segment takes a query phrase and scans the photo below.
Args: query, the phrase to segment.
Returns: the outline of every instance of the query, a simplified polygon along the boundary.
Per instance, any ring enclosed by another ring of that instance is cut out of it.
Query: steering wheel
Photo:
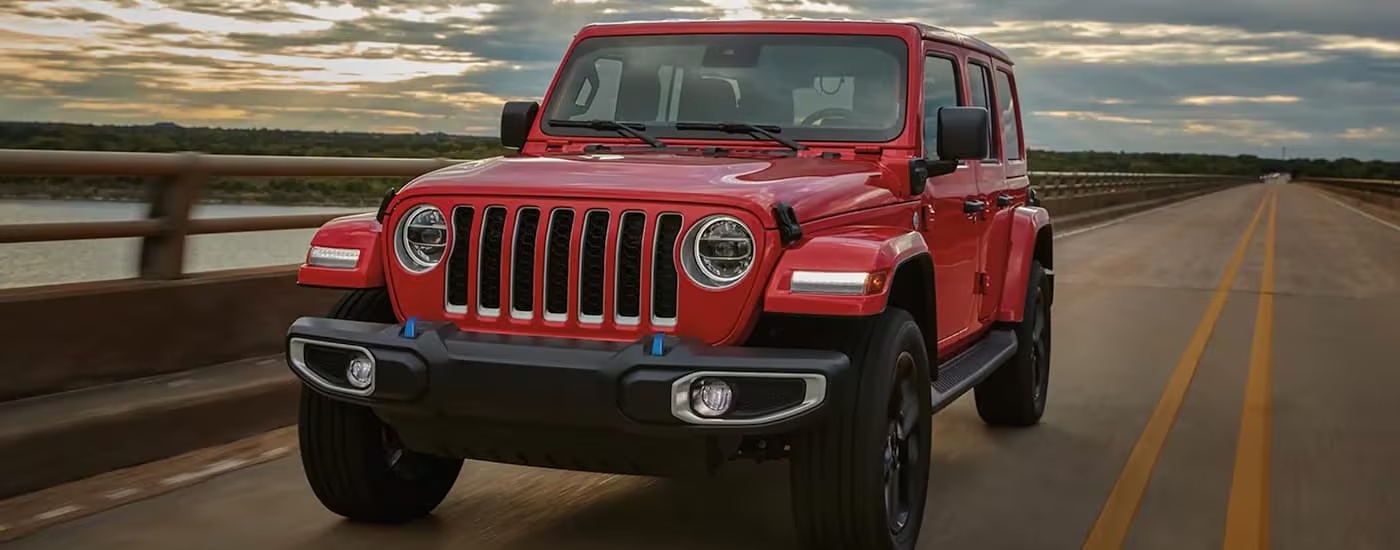
[[[800,124],[803,126],[813,126],[817,122],[831,117],[842,118],[855,118],[855,113],[849,109],[832,107],[821,109],[804,117]]]

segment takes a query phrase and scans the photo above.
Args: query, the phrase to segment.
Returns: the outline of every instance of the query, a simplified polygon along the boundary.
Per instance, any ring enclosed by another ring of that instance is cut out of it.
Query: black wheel
[[[1039,261],[1033,261],[1030,268],[1023,320],[1014,326],[1018,346],[1016,355],[975,388],[975,401],[979,415],[988,425],[1027,426],[1038,423],[1044,412],[1048,395],[1049,369],[1051,354],[1051,320],[1050,309],[1047,303],[1048,283],[1044,270]]]
[[[330,511],[355,521],[382,523],[397,523],[425,516],[438,506],[450,491],[460,472],[462,461],[417,453],[403,448],[394,432],[368,408],[331,399],[303,386],[301,396],[298,425],[301,457],[307,480],[321,503]],[[388,296],[383,290],[355,290],[343,297],[329,315],[334,318],[381,322],[395,322]]]
[[[847,351],[859,376],[858,385],[846,394],[829,396],[836,407],[821,425],[796,435],[792,443],[791,482],[795,524],[804,548],[855,550],[904,550],[914,548],[921,527],[928,482],[932,420],[928,354],[921,331],[909,312],[891,307],[854,337]]]

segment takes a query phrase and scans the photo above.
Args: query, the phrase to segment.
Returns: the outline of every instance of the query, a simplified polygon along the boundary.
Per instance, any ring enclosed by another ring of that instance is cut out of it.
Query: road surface
[[[1373,221],[1302,186],[1261,184],[1214,194],[1105,226],[1057,237],[1055,261],[1058,280],[1050,402],[1042,425],[1022,430],[991,430],[980,422],[967,396],[936,417],[930,505],[924,520],[922,548],[1030,549],[1049,548],[1209,549],[1230,548],[1312,549],[1400,549],[1400,363],[1393,354],[1400,332],[1400,229]],[[434,519],[395,528],[349,525],[319,507],[302,478],[293,431],[283,430],[240,452],[266,451],[261,460],[164,463],[101,482],[79,482],[54,493],[46,505],[54,525],[11,542],[13,550],[198,548],[203,549],[712,549],[777,549],[793,547],[784,464],[745,466],[701,482],[666,481],[471,463]],[[175,480],[164,491],[133,488],[157,479]],[[102,501],[127,503],[100,511]]]

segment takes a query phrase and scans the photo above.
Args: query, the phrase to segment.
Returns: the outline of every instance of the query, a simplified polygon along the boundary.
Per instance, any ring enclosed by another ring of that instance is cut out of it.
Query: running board
[[[977,384],[984,380],[1000,366],[1013,357],[1017,349],[1016,337],[1012,329],[1000,329],[992,331],[978,343],[940,367],[937,379],[932,384],[932,410],[936,413],[952,403]]]

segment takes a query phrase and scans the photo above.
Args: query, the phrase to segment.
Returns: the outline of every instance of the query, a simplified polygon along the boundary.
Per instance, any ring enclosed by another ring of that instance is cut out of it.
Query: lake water
[[[0,244],[0,289],[59,283],[114,279],[134,277],[139,258],[140,238]],[[195,235],[187,241],[185,271],[192,272],[298,263],[303,261],[313,229]],[[133,220],[145,218],[146,203],[92,201],[0,200],[0,224]],[[351,212],[364,209],[341,207],[305,207],[246,205],[198,205],[191,215],[200,218]]]

